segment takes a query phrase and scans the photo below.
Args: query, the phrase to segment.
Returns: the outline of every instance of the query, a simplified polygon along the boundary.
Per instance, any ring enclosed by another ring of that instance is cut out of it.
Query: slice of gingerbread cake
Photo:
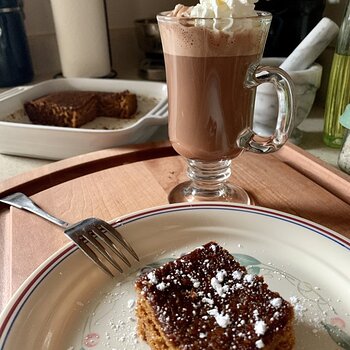
[[[30,101],[24,102],[24,107],[25,111],[32,123],[37,124],[77,128],[93,120],[97,117],[109,117],[127,119],[133,117],[137,110],[137,98],[136,94],[131,93],[127,90],[120,92],[110,92],[80,91],[73,90],[67,91],[54,92]]]
[[[176,260],[168,263],[138,278],[135,285],[138,296],[137,306],[138,332],[142,339],[146,341],[152,349],[157,350],[218,350],[235,349],[239,350],[254,349],[270,349],[287,350],[292,349],[295,341],[293,327],[294,314],[293,307],[276,292],[269,290],[268,286],[264,281],[263,277],[249,274],[245,268],[239,264],[229,252],[214,242],[210,242],[202,246]]]

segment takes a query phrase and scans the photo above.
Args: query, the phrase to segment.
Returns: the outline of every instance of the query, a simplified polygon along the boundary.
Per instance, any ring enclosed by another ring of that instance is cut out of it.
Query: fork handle
[[[42,209],[23,193],[17,192],[1,199],[0,198],[0,202],[13,206],[17,208],[26,210],[47,220],[63,228],[67,228],[70,224],[66,222],[51,215]]]

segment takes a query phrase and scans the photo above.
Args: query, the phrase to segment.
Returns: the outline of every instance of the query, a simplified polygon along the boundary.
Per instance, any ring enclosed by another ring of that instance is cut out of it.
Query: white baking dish
[[[131,80],[103,79],[76,78],[48,80],[29,87],[18,87],[7,91],[0,95],[0,153],[56,160],[111,147],[145,142],[156,132],[159,126],[167,124],[167,109],[161,114],[156,113],[160,105],[166,104],[167,100],[166,83]],[[130,121],[118,121],[125,124],[113,126],[119,128],[110,130],[103,129],[106,121],[94,122],[80,128],[57,127],[31,124],[26,116],[23,116],[23,103],[49,93],[66,90],[118,91],[129,90],[137,95],[139,104],[136,118]]]

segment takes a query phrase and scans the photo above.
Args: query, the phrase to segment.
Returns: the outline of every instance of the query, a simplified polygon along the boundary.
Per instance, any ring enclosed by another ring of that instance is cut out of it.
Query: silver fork
[[[99,266],[102,270],[111,276],[114,275],[106,263],[107,262],[117,270],[123,273],[123,270],[116,260],[112,255],[113,253],[126,264],[130,267],[131,265],[129,261],[120,249],[115,245],[114,240],[119,243],[139,262],[139,258],[135,251],[116,229],[106,222],[97,218],[88,218],[73,224],[68,223],[51,215],[42,209],[28,197],[22,193],[17,192],[1,199],[0,202],[13,206],[17,208],[26,210],[43,218],[59,226],[64,229],[64,233],[83,251],[83,253]]]

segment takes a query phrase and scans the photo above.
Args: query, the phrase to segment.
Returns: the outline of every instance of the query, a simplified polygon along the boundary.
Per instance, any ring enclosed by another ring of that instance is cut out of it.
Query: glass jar
[[[327,95],[325,108],[324,121],[323,140],[326,145],[335,148],[341,148],[345,130],[340,123],[339,119],[346,106],[350,101],[350,1],[348,1],[346,12],[339,33],[336,48],[333,59],[328,85]]]
[[[350,104],[348,104],[344,112],[341,116],[339,120],[341,125],[344,127],[345,132],[341,149],[339,154],[338,161],[338,165],[340,169],[349,174],[350,174]]]

